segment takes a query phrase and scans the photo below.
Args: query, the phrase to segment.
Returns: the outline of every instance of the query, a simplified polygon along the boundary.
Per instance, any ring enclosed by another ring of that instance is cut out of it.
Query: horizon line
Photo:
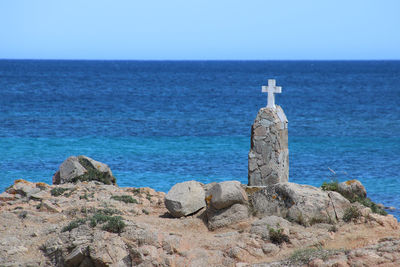
[[[13,60],[19,60],[24,61],[22,60],[33,61],[35,60],[40,61],[156,61],[154,62],[161,61],[218,61],[400,61],[400,57],[399,59],[83,59],[75,58],[77,59],[59,58],[60,59],[52,58],[0,58],[0,61]]]

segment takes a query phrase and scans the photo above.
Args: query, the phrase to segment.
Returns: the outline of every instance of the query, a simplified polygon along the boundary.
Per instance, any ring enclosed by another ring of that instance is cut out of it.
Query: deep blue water
[[[276,103],[282,106],[289,121],[290,181],[318,186],[332,178],[328,167],[336,171],[338,180],[358,179],[366,186],[368,194],[374,201],[400,208],[400,61],[158,61],[24,61],[0,60],[0,192],[18,178],[50,183],[53,174],[68,156],[83,154],[109,164],[120,186],[149,186],[165,192],[175,183],[193,179],[206,183],[234,179],[247,184],[247,155],[250,143],[250,128],[259,108],[266,106],[267,96],[261,93],[261,85],[265,85],[268,78],[275,78],[284,91],[276,97]]]

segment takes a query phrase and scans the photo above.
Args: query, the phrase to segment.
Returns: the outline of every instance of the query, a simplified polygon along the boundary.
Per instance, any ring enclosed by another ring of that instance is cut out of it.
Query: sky
[[[133,0],[67,0],[63,1],[45,0],[0,0],[0,59],[110,59],[133,60],[337,60],[400,59],[400,0],[246,0],[158,0],[137,1]]]

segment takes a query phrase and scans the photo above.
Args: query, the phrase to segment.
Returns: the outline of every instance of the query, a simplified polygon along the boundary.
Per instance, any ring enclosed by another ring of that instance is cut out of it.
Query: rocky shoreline
[[[17,180],[0,195],[0,266],[104,267],[157,266],[319,266],[400,266],[400,241],[399,222],[391,215],[387,215],[383,208],[370,200],[364,187],[359,180],[324,183],[321,188],[289,182],[289,158],[287,120],[282,108],[269,103],[267,108],[260,109],[251,131],[251,147],[248,157],[248,186],[235,181],[205,184],[195,181],[188,181],[174,185],[167,194],[148,188],[119,187],[108,165],[85,156],[71,156],[62,163],[53,178],[53,185]],[[276,81],[272,80],[268,84],[274,85]]]
[[[361,212],[360,216],[347,222],[341,218],[336,222],[329,223],[315,220],[312,224],[304,225],[274,215],[262,216],[249,212],[249,216],[222,226],[210,229],[208,223],[207,206],[192,214],[175,219],[164,205],[166,194],[149,188],[123,188],[94,181],[51,185],[18,180],[0,196],[0,266],[199,266],[372,266],[400,266],[400,237],[398,221],[391,215],[386,216],[372,213],[370,209],[354,204]],[[201,185],[207,191],[210,185]]]

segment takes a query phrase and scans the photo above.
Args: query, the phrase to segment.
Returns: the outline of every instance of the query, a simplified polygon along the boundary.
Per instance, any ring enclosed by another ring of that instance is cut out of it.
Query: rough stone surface
[[[53,184],[75,183],[79,181],[97,181],[106,184],[116,184],[116,179],[113,175],[109,167],[105,164],[94,160],[88,157],[84,156],[71,156],[64,161],[60,166],[58,171],[54,174],[53,179]]]
[[[83,175],[87,172],[85,168],[80,164],[78,158],[74,156],[72,156],[68,158],[60,165],[59,169],[53,177],[53,184],[62,184],[66,183],[71,182],[73,178],[78,177]]]
[[[40,192],[42,190],[35,185],[24,180],[20,179],[21,180],[16,180],[13,186],[6,191],[9,193],[14,194],[18,194],[24,197],[30,198],[31,196]]]
[[[248,184],[252,186],[259,186],[273,184],[288,181],[289,169],[288,131],[287,127],[288,123],[287,119],[281,107],[276,105],[276,109],[264,108],[260,109],[252,126],[251,133],[251,148],[248,157]]]
[[[356,180],[349,180],[338,184],[338,192],[343,195],[350,199],[354,199],[358,197],[361,198],[365,198],[367,194],[365,188],[360,181]]]
[[[80,246],[72,250],[73,251],[69,254],[67,256],[65,259],[66,266],[79,266],[81,263],[85,258],[87,253],[86,250],[88,250],[84,247]]]
[[[0,201],[7,201],[14,200],[15,198],[15,194],[10,194],[6,192],[4,192],[0,194]]]
[[[205,192],[201,183],[194,181],[186,181],[188,182],[179,183],[173,186],[170,190],[165,197],[165,203],[166,207],[171,214],[175,217],[180,217],[189,215],[196,212],[202,208],[206,206],[205,197]]]
[[[113,235],[111,235],[106,232],[100,231],[96,231],[94,234],[93,239],[95,242],[89,246],[89,253],[92,260],[96,266],[109,266],[114,264],[116,266],[127,267],[131,264],[125,264],[124,260],[129,257],[129,252],[128,252],[125,244],[121,237]]]
[[[269,237],[269,229],[272,228],[276,230],[279,229],[283,229],[283,233],[285,234],[289,234],[289,229],[291,225],[292,224],[288,221],[280,217],[272,215],[273,216],[267,216],[256,221],[252,223],[251,230],[250,228],[250,233],[252,233],[262,237],[264,239],[268,239]]]
[[[400,239],[390,238],[383,238],[375,244],[369,245],[351,250],[352,251],[346,251],[343,249],[317,249],[311,250],[302,257],[294,258],[277,262],[250,265],[254,267],[263,267],[272,266],[276,267],[297,266],[322,267],[332,266],[337,267],[362,266],[391,266],[395,267],[400,266]]]
[[[350,202],[337,192],[327,192],[315,187],[307,185],[301,185],[293,183],[280,183],[263,187],[259,187],[250,194],[250,198],[253,205],[253,209],[256,215],[261,217],[271,215],[275,215],[295,221],[301,224],[307,225],[313,221],[323,221],[327,222],[336,221],[342,219],[345,209],[350,206]]]
[[[208,221],[208,225],[209,229],[213,230],[219,228],[234,224],[248,218],[249,214],[247,205],[237,204],[235,204],[227,208],[223,209],[216,210],[218,209],[208,208],[207,211]]]
[[[314,263],[324,266],[343,266],[344,262],[351,266],[400,266],[400,234],[397,221],[392,215],[384,216],[367,212],[358,220],[347,223],[341,221],[336,224],[336,232],[330,231],[332,224],[318,223],[305,227],[294,222],[289,223],[280,217],[269,216],[260,220],[250,216],[236,223],[228,220],[227,226],[210,230],[207,226],[206,214],[201,212],[192,216],[177,218],[171,218],[164,204],[165,193],[157,192],[150,188],[124,188],[103,184],[93,181],[74,184],[48,185],[19,180],[7,190],[7,194],[0,201],[0,266],[48,266],[52,267],[69,266],[89,267],[106,266],[261,266],[305,266],[315,259]],[[120,233],[109,232],[104,229],[106,223],[98,222],[97,226],[92,226],[91,219],[100,214],[121,217],[126,226]],[[274,246],[267,236],[255,231],[255,227],[268,228],[267,226],[284,228],[291,242]],[[228,208],[220,210],[213,219],[216,224],[245,213],[247,207],[242,204],[234,204]],[[286,261],[296,250],[313,249],[317,252],[306,257],[306,261]],[[26,193],[33,188],[39,188],[43,198],[28,198]],[[135,199],[137,203],[127,203],[113,199],[115,195],[122,196],[127,195]],[[63,195],[52,195],[50,191],[61,188],[66,189]],[[258,187],[248,191],[253,194],[263,188]],[[58,212],[51,211],[46,204],[56,207]],[[68,230],[63,230],[70,225],[74,225]],[[25,184],[22,191],[20,183]],[[223,216],[230,212],[230,216]]]
[[[247,194],[241,186],[241,183],[238,181],[226,181],[215,184],[212,188],[207,191],[206,195],[206,199],[208,199],[211,206],[216,209],[223,209],[231,206],[237,203],[242,204],[246,204],[248,200]]]

